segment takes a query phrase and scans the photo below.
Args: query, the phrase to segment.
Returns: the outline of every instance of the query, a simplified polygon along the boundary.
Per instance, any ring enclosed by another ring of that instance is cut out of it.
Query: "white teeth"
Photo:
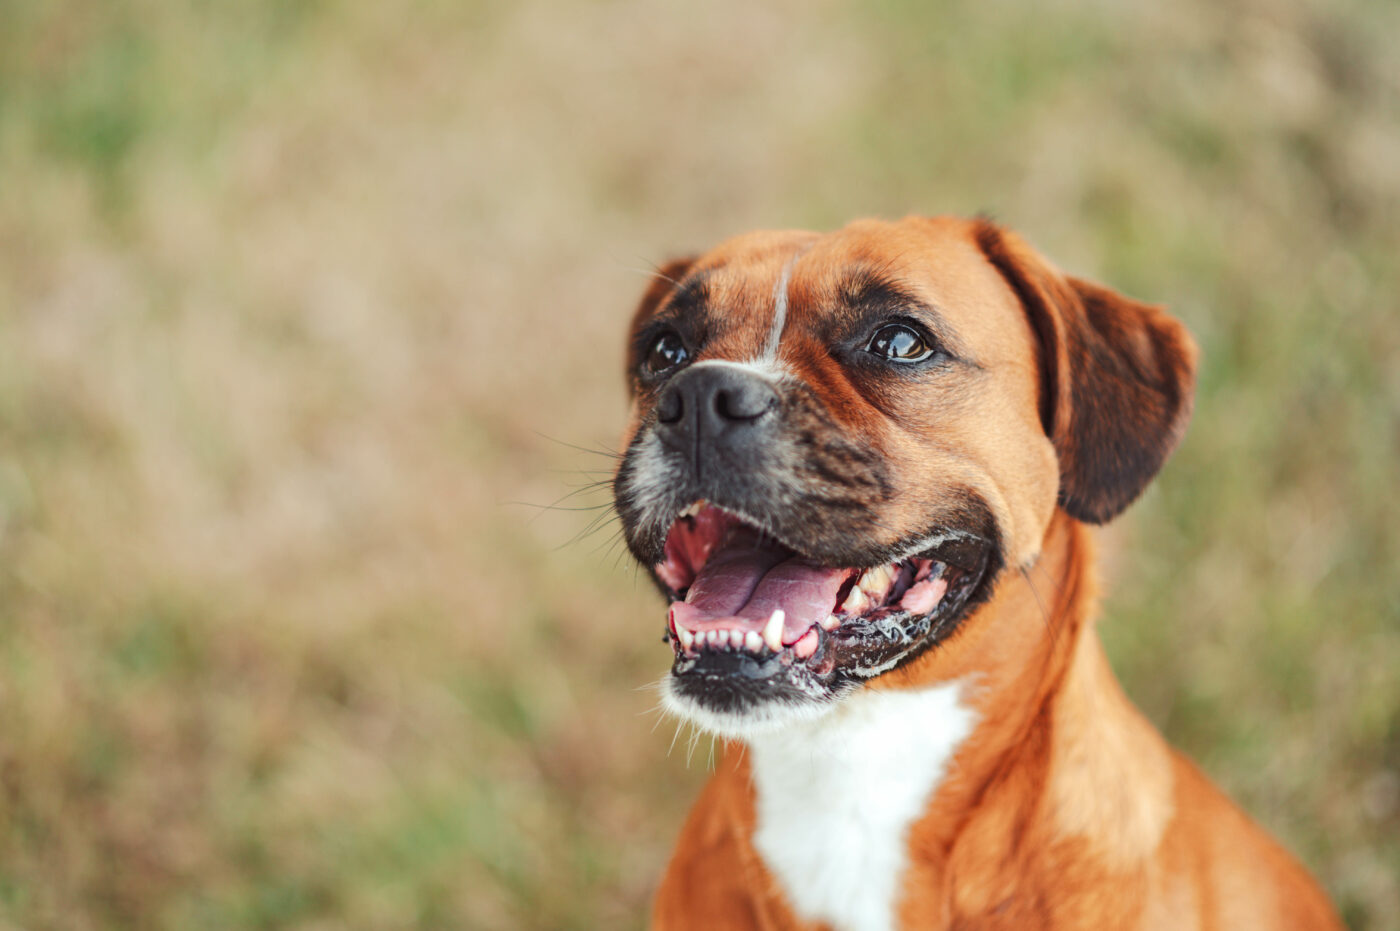
[[[852,590],[841,606],[841,610],[852,616],[859,615],[865,611],[870,605],[870,600],[862,589],[858,587]]]
[[[703,498],[696,501],[680,512],[679,517],[691,517],[695,516],[706,507],[706,502]]]
[[[825,619],[821,620],[820,624],[825,630],[830,631],[839,627],[841,622],[839,618],[834,615],[828,615]]]
[[[785,616],[783,610],[779,608],[773,611],[763,630],[762,639],[773,652],[781,652],[783,647],[782,638]]]
[[[876,568],[867,570],[862,574],[857,587],[868,595],[873,602],[882,599],[889,588],[894,576],[892,568],[887,564]]]
[[[711,629],[694,632],[677,625],[675,636],[685,651],[709,648],[744,650],[756,653],[762,652],[765,644],[775,652],[780,652],[783,648],[782,637],[784,629],[785,615],[781,609],[776,609],[770,617],[762,632],[737,628],[727,629]],[[831,624],[828,630],[840,623],[833,617],[822,622],[824,626]]]

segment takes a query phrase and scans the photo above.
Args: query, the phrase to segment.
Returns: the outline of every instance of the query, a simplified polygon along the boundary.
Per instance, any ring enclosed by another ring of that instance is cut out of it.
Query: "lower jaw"
[[[778,706],[822,705],[832,703],[864,682],[912,660],[953,634],[962,618],[984,596],[991,577],[985,564],[953,581],[937,608],[927,615],[912,615],[902,610],[852,619],[831,631],[815,626],[819,641],[816,650],[803,659],[790,646],[778,652],[753,652],[742,649],[706,648],[693,652],[677,647],[669,687],[673,698],[711,714],[737,719]]]

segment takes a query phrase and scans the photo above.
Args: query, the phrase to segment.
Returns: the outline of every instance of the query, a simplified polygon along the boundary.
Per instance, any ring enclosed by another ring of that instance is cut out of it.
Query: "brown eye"
[[[660,375],[679,367],[689,360],[689,353],[679,334],[668,330],[656,337],[646,355],[643,365],[644,372],[650,375]]]
[[[876,332],[867,347],[867,351],[889,361],[904,364],[921,362],[931,357],[935,352],[920,334],[907,325],[894,324],[885,326]]]

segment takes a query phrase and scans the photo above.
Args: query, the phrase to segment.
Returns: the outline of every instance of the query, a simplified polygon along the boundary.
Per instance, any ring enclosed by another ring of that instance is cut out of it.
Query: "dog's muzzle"
[[[962,504],[930,518],[916,532],[891,540],[882,518],[881,461],[866,448],[844,442],[840,428],[816,413],[801,385],[730,363],[698,363],[672,377],[657,397],[651,418],[635,435],[615,481],[617,506],[629,546],[668,598],[666,637],[674,648],[670,697],[694,709],[733,720],[782,705],[823,704],[914,657],[948,635],[984,593],[1001,560],[995,521],[976,495],[949,495]],[[833,483],[832,476],[851,475],[848,483]]]

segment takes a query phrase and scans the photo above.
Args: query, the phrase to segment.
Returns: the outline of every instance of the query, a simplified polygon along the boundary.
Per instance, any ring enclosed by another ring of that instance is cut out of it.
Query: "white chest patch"
[[[961,682],[918,690],[857,692],[827,716],[749,739],[756,798],[755,846],[781,884],[792,907],[803,920],[828,922],[838,931],[891,931],[907,862],[908,828],[922,813],[956,749],[974,727],[975,713],[960,704]]]

